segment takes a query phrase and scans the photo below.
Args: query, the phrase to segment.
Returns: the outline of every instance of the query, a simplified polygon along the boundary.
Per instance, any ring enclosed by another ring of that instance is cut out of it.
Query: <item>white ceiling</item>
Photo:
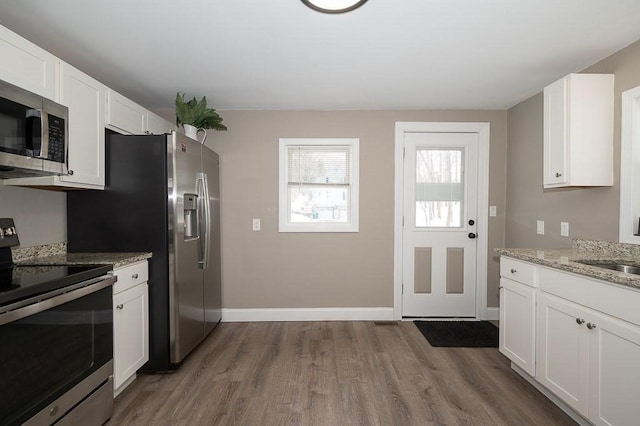
[[[345,15],[327,15],[310,10],[299,0],[4,0],[0,2],[0,23],[150,109],[172,108],[176,91],[186,92],[189,97],[206,95],[211,107],[222,109],[506,109],[541,91],[544,86],[570,72],[577,72],[640,39],[640,0],[369,0],[363,7]]]

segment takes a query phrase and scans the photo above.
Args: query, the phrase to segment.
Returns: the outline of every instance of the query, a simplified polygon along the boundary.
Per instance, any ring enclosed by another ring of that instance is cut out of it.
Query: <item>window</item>
[[[358,179],[359,139],[279,139],[279,232],[358,232]]]
[[[464,148],[417,148],[416,153],[416,177],[415,190],[416,210],[415,214],[416,222],[415,227],[460,228],[463,222],[464,182]]]

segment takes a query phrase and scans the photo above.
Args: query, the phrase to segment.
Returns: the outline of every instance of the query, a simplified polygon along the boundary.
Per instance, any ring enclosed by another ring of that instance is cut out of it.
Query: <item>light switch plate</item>
[[[540,220],[538,220],[537,223],[537,234],[542,235],[544,235],[544,221]]]
[[[497,216],[497,207],[495,206],[490,206],[489,216],[493,217]]]
[[[566,237],[570,236],[569,235],[569,223],[567,222],[561,222],[560,225],[560,235]]]
[[[261,220],[259,219],[255,219],[255,217],[252,221],[252,227],[253,231],[260,231],[261,227]]]

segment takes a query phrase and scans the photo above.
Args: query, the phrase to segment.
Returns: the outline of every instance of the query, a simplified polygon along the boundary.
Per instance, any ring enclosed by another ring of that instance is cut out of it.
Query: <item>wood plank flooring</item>
[[[190,355],[176,372],[170,374],[140,375],[115,401],[114,415],[107,425],[328,425],[574,425],[573,421],[522,378],[510,369],[508,360],[494,348],[432,348],[411,322],[400,322],[395,325],[370,322],[263,322],[259,323],[221,323],[201,346]]]

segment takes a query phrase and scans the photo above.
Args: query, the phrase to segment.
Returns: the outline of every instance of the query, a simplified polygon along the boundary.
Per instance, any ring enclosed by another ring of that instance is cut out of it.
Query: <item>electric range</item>
[[[13,218],[0,218],[0,339],[4,347],[0,354],[0,376],[4,382],[0,389],[0,424],[80,424],[88,426],[102,426],[109,418],[113,410],[113,307],[112,286],[116,280],[111,271],[113,265],[14,265],[10,248],[20,245]]]
[[[41,295],[88,280],[102,276],[112,270],[112,265],[66,265],[62,266],[40,265],[14,265],[0,269],[0,307],[8,305],[34,296]]]

